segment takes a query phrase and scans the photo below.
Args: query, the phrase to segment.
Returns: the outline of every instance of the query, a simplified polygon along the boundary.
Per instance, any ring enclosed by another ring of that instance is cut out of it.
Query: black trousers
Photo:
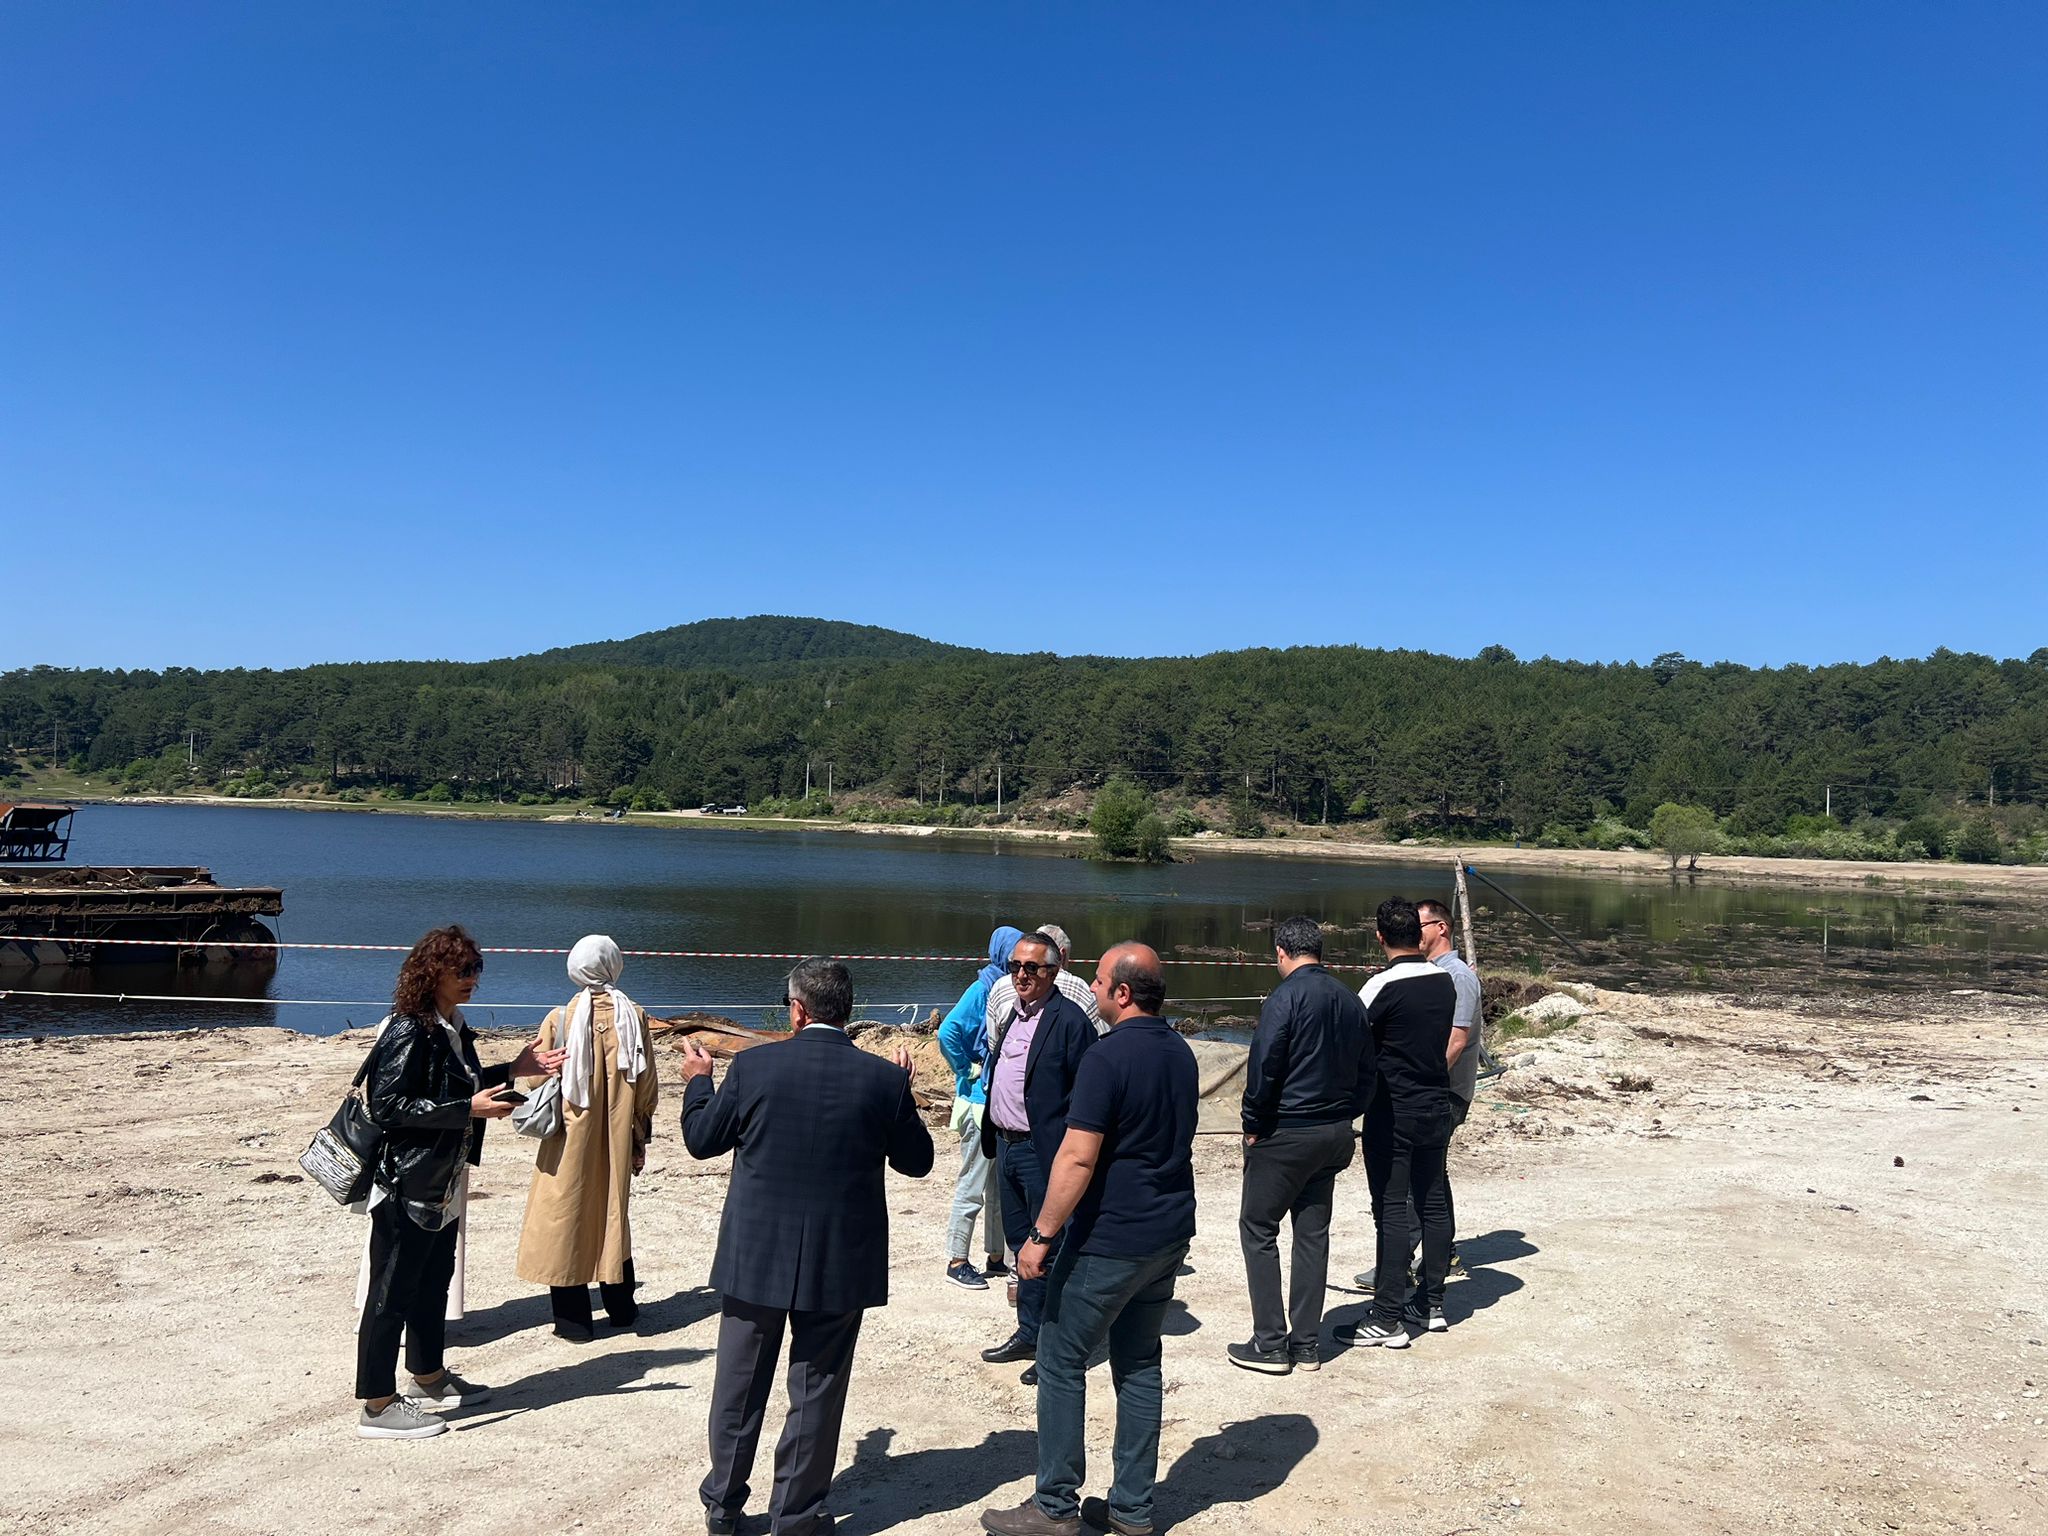
[[[1381,1322],[1398,1323],[1409,1304],[1429,1308],[1441,1307],[1452,1239],[1451,1214],[1444,1184],[1446,1151],[1452,1123],[1448,1114],[1417,1121],[1381,1111],[1367,1116],[1363,1140],[1366,1166],[1377,1233],[1375,1312]],[[1410,1204],[1420,1217],[1422,1242],[1419,1284],[1412,1296],[1408,1277],[1411,1248]]]
[[[769,1509],[772,1536],[812,1536],[832,1529],[827,1500],[837,1452],[852,1360],[864,1313],[795,1311],[759,1306],[727,1297],[723,1301],[709,1423],[710,1469],[699,1490],[705,1509],[739,1515],[748,1500],[750,1475],[785,1330],[792,1338],[787,1375],[788,1413],[775,1453],[775,1474]]]
[[[587,1331],[594,1325],[588,1286],[550,1286],[552,1315],[556,1324]],[[601,1302],[610,1321],[621,1326],[629,1324],[638,1317],[638,1308],[632,1295],[638,1286],[632,1259],[627,1259],[623,1267],[624,1279],[619,1283],[600,1282],[598,1288]]]
[[[407,1368],[415,1376],[431,1376],[442,1369],[445,1346],[445,1310],[454,1267],[459,1223],[429,1233],[406,1216],[401,1200],[387,1199],[370,1210],[370,1286],[359,1328],[355,1395],[362,1400],[396,1395],[396,1370],[402,1334]]]
[[[1329,1237],[1336,1178],[1356,1156],[1357,1139],[1348,1120],[1324,1125],[1280,1128],[1246,1148],[1240,1210],[1240,1235],[1250,1295],[1254,1346],[1267,1352],[1314,1344],[1320,1335],[1328,1267]],[[1292,1222],[1292,1269],[1284,1307],[1277,1236],[1283,1218]]]
[[[1438,1208],[1437,1217],[1447,1225],[1452,1234],[1452,1252],[1455,1252],[1456,1221],[1452,1182],[1447,1171],[1440,1181],[1436,1201]],[[1412,1191],[1406,1214],[1409,1224],[1409,1249],[1412,1257],[1420,1239],[1421,1223],[1419,1214]],[[1469,1112],[1469,1101],[1458,1099],[1454,1093],[1452,1097],[1453,1113],[1453,1131],[1462,1127]]]

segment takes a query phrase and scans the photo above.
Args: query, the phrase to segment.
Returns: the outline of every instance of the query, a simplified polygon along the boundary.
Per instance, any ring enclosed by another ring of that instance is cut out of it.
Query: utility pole
[[[809,800],[811,793],[811,762],[807,757],[806,764],[806,777],[804,795],[804,799]]]
[[[944,803],[944,793],[946,785],[946,761],[942,754],[940,773],[938,783],[937,804],[942,808]]]
[[[196,760],[196,731],[188,731],[188,776],[194,772]]]
[[[1831,818],[1832,813],[1831,808],[1831,798],[1832,786],[1828,785],[1825,789],[1824,796],[1824,816]]]
[[[828,772],[827,798],[830,799],[832,795],[832,782],[833,764],[831,760],[828,760],[827,768]]]
[[[999,818],[1002,813],[1003,787],[1002,782],[1002,766],[999,759],[996,765],[996,813]]]

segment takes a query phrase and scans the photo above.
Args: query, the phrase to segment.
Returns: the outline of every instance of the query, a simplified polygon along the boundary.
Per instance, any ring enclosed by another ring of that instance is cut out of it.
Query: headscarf
[[[1000,926],[992,931],[988,945],[989,963],[978,973],[979,979],[992,986],[1006,974],[1006,967],[1015,946],[1025,935],[1020,929],[1010,926]]]
[[[569,1010],[566,1034],[567,1055],[561,1072],[563,1099],[578,1108],[588,1108],[590,1082],[596,1068],[592,1010],[594,994],[602,991],[612,1001],[618,1046],[617,1065],[631,1083],[647,1068],[640,1011],[628,997],[612,985],[623,971],[623,956],[614,941],[605,935],[589,935],[578,941],[568,957],[568,976],[582,988]]]

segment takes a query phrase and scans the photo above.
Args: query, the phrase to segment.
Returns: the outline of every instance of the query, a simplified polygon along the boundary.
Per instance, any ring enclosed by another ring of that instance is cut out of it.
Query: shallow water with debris
[[[1385,896],[1449,896],[1449,856],[1405,866],[1212,854],[1166,867],[1093,864],[1071,846],[878,837],[830,831],[537,823],[221,807],[100,805],[80,811],[73,863],[208,865],[224,883],[277,884],[285,891],[284,941],[406,946],[430,925],[459,920],[486,946],[564,949],[584,932],[608,932],[627,949],[961,956],[982,952],[992,925],[1062,923],[1084,957],[1126,936],[1147,939],[1170,960],[1173,1008],[1226,1034],[1249,1020],[1272,981],[1267,933],[1273,920],[1302,911],[1326,924],[1332,964],[1372,964],[1371,913]],[[1983,896],[1733,885],[1715,879],[1609,880],[1495,871],[1499,885],[1573,940],[1577,954],[1493,890],[1475,888],[1481,966],[1494,973],[1566,970],[1605,986],[1799,992],[1971,989],[2048,994],[2048,926],[2038,905]],[[0,984],[0,1030],[111,1030],[253,1022],[327,1034],[380,1017],[399,958],[397,952],[289,950],[270,975],[121,965],[11,973]],[[775,1017],[786,960],[727,958],[633,958],[623,985],[658,1012],[705,1009],[758,1025]],[[859,960],[854,971],[863,1015],[904,1020],[950,1004],[973,977],[973,964],[902,959]],[[470,1017],[481,1026],[528,1026],[569,991],[560,955],[492,955]]]

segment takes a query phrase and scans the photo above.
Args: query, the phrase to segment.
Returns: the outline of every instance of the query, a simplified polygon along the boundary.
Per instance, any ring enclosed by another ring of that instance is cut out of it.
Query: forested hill
[[[2007,662],[1943,651],[1923,660],[1761,670],[1664,656],[1651,665],[1521,661],[1497,646],[1472,659],[1338,647],[1131,660],[985,654],[875,629],[803,619],[755,618],[686,626],[624,641],[492,662],[329,665],[288,671],[126,672],[29,669],[0,674],[0,736],[20,755],[49,750],[99,776],[157,789],[187,781],[187,740],[195,743],[199,782],[256,786],[298,778],[364,793],[380,787],[450,796],[544,796],[561,791],[686,804],[800,795],[807,778],[880,805],[896,797],[992,809],[999,772],[1008,805],[1092,789],[1119,772],[1166,796],[1231,803],[1245,818],[1374,819],[1563,838],[1600,825],[1640,825],[1663,800],[1709,806],[1735,832],[1770,835],[1831,808],[1838,823],[1956,816],[1959,807],[1997,805],[2009,844],[2028,830],[2008,823],[2048,796],[2048,648]]]
[[[522,659],[585,666],[725,669],[744,672],[783,669],[802,663],[820,661],[887,661],[984,654],[892,630],[837,621],[777,616],[755,616],[746,618],[704,620],[615,641],[596,642],[552,650]]]

